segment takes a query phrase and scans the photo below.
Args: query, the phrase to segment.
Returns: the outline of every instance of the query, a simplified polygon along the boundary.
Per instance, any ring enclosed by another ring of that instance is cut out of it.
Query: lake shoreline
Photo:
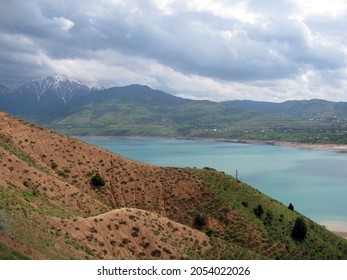
[[[347,239],[347,232],[337,231],[332,231],[333,233],[345,239]]]
[[[195,141],[218,142],[234,143],[243,144],[264,145],[281,146],[301,149],[318,150],[340,153],[347,153],[347,145],[343,144],[339,145],[340,144],[314,144],[294,142],[283,141],[263,140],[252,140],[242,139],[220,138],[211,138],[189,137],[176,137],[154,136],[97,136],[74,136],[72,137],[81,138],[85,137],[94,138],[106,138],[129,139],[154,139],[189,140]]]
[[[127,139],[137,141],[136,143],[140,146],[145,146],[152,141],[154,142],[158,140],[160,144],[162,141],[169,140],[171,144],[175,141],[183,140],[178,147],[182,147],[186,142],[190,146],[189,150],[193,149],[192,146],[195,147],[195,143],[189,141],[196,141],[196,147],[198,147],[204,143],[208,144],[207,147],[211,146],[210,144],[216,143],[216,145],[220,145],[222,147],[226,147],[221,143],[231,143],[255,145],[259,145],[260,150],[263,145],[265,150],[269,150],[264,146],[284,146],[293,148],[293,152],[299,152],[294,149],[301,149],[302,151],[310,149],[320,151],[329,151],[330,155],[335,157],[332,153],[340,153],[347,152],[347,145],[336,145],[328,144],[324,145],[320,144],[318,145],[287,142],[261,141],[237,139],[208,138],[188,137],[162,137],[128,136],[81,136],[79,137],[75,137],[83,141],[83,139],[94,138],[95,142],[102,141],[108,139],[106,143],[112,143],[113,139],[115,140],[120,139],[121,143],[127,145]],[[320,219],[316,220],[317,223],[322,225],[330,231],[345,238],[347,237],[347,222],[345,219],[339,220],[335,220],[332,216],[332,219]],[[278,198],[273,193],[272,197],[276,197],[280,201],[287,201],[287,200]],[[131,151],[138,151],[132,146]],[[245,149],[240,148],[242,150],[248,150],[246,146]],[[190,142],[183,141],[185,140]]]
[[[235,143],[241,143],[250,144],[265,145],[282,146],[296,148],[303,149],[320,150],[333,152],[342,153],[347,153],[347,145],[329,144],[316,144],[302,143],[296,142],[276,141],[272,141],[254,140],[232,139],[231,140],[227,139],[217,140],[215,141],[219,141]]]

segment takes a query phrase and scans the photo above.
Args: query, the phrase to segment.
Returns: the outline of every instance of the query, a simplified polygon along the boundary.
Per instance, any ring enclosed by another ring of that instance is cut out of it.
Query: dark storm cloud
[[[128,1],[106,0],[95,1],[69,0],[52,1],[34,0],[1,0],[0,5],[0,60],[1,80],[6,81],[17,79],[31,79],[42,73],[50,74],[56,71],[55,63],[64,61],[95,60],[107,64],[108,58],[100,59],[100,52],[113,53],[149,62],[151,61],[187,76],[194,75],[206,77],[228,82],[245,82],[287,79],[291,79],[310,69],[321,71],[339,71],[346,65],[346,56],[344,52],[344,44],[335,44],[326,38],[320,38],[318,31],[314,29],[315,23],[311,17],[312,27],[303,21],[291,16],[295,11],[294,1],[285,1],[281,4],[276,1],[249,1],[174,1],[167,4],[168,12],[155,1],[146,0],[138,1],[132,0]],[[130,62],[126,70],[136,72]],[[109,61],[117,65],[115,57],[109,57]],[[239,15],[232,12],[241,7]],[[245,4],[233,7],[225,5],[241,4]],[[243,13],[250,19],[243,20]],[[125,68],[123,60],[120,65]],[[341,23],[341,31],[345,24]]]

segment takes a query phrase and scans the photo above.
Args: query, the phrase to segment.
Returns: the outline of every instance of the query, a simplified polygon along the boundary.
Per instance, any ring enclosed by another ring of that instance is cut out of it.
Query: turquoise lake
[[[157,139],[97,137],[80,137],[81,140],[98,146],[131,159],[160,166],[191,167],[211,167],[235,176],[237,170],[239,179],[286,205],[292,203],[297,210],[318,223],[326,225],[329,229],[347,231],[347,154],[302,149],[278,146],[245,144],[222,142],[164,139]]]

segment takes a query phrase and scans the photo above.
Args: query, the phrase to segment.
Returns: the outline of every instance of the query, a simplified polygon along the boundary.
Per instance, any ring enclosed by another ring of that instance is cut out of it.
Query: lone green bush
[[[203,216],[200,214],[198,214],[194,219],[194,225],[197,229],[201,229],[205,226],[207,225],[207,219]]]
[[[161,256],[161,251],[157,249],[153,251],[152,250],[151,255],[153,257],[160,258]]]
[[[295,223],[291,233],[292,238],[296,240],[301,241],[305,239],[307,234],[307,227],[305,222],[302,217],[298,217],[295,221]]]
[[[96,187],[100,187],[105,186],[105,181],[103,177],[98,173],[96,173],[91,179],[91,184]]]
[[[260,204],[255,208],[253,210],[255,215],[259,218],[261,217],[264,212],[264,210],[261,204]]]

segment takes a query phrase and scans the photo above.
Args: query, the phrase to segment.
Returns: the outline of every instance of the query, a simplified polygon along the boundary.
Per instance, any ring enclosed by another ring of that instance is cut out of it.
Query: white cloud
[[[74,26],[74,22],[73,22],[70,20],[63,17],[53,17],[52,21],[58,24],[60,28],[64,31],[68,31]]]
[[[297,12],[299,16],[304,17],[311,17],[315,16],[324,17],[330,17],[335,18],[346,15],[347,9],[347,2],[344,0],[328,0],[330,1],[324,0],[294,0],[298,8]]]
[[[200,12],[211,13],[218,17],[225,18],[233,18],[238,20],[242,22],[250,23],[254,23],[259,16],[259,15],[251,11],[248,7],[248,1],[236,1],[214,0],[192,0],[187,2],[187,9],[196,12]]]
[[[164,14],[167,15],[171,15],[173,12],[174,11],[171,6],[174,1],[175,0],[153,0],[153,1],[157,6],[160,11]]]

